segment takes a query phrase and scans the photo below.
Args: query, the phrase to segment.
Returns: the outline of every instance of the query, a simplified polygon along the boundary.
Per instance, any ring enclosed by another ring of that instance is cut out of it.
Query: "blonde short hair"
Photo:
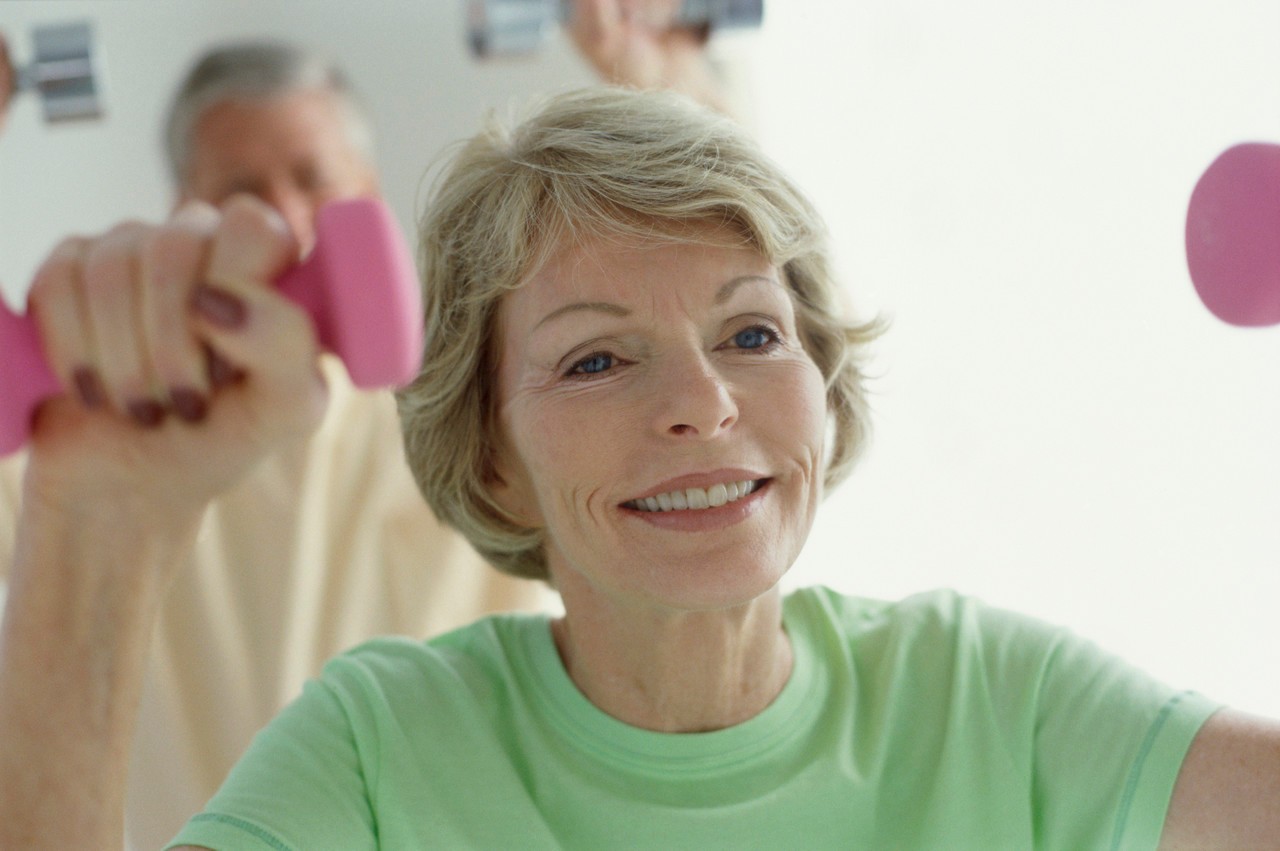
[[[802,342],[825,378],[832,437],[824,481],[831,487],[847,474],[867,437],[867,406],[860,363],[865,346],[878,332],[878,323],[853,324],[844,318],[842,294],[831,273],[823,223],[810,203],[734,122],[676,95],[599,87],[553,97],[532,117],[511,129],[494,120],[465,144],[435,184],[421,222],[421,268],[424,279],[426,343],[422,372],[398,397],[408,461],[423,493],[435,514],[456,528],[498,569],[521,577],[548,578],[541,532],[520,525],[507,516],[490,495],[495,434],[495,319],[499,300],[535,272],[564,240],[587,235],[705,241],[709,223],[733,234],[781,268],[794,299]]]

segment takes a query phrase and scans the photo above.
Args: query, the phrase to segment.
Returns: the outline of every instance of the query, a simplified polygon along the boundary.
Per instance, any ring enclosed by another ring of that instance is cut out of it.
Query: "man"
[[[491,611],[543,605],[544,589],[499,575],[431,515],[406,470],[392,397],[355,390],[336,358],[323,363],[330,399],[323,423],[308,441],[271,458],[212,506],[204,521],[195,554],[169,591],[155,630],[130,763],[126,832],[132,848],[161,847],[213,793],[251,738],[317,671],[326,658],[372,635],[393,633],[427,637]],[[177,201],[197,199],[216,204],[237,192],[257,195],[279,211],[301,248],[313,244],[315,211],[326,201],[378,192],[372,136],[360,106],[338,68],[293,46],[250,43],[211,51],[195,64],[180,86],[166,122],[165,143]],[[575,21],[574,40],[606,78],[626,82],[637,63],[618,64],[614,51],[627,56],[648,32],[607,2],[585,3]],[[0,580],[7,576],[21,485],[21,458],[0,464]],[[205,399],[170,390],[168,406],[138,406],[134,417],[157,422],[168,415],[197,420]],[[8,93],[0,79],[0,117]]]
[[[374,164],[374,143],[368,120],[341,70],[322,59],[281,43],[234,45],[208,52],[190,71],[176,95],[167,117],[164,140],[170,173],[181,200],[197,199],[217,204],[236,193],[248,193],[265,200],[281,213],[305,253],[311,246],[315,213],[322,204],[335,199],[378,194],[378,180]]]
[[[131,844],[140,848],[161,847],[215,789],[254,733],[336,652],[378,633],[426,636],[460,625],[485,612],[538,606],[545,592],[537,585],[508,578],[490,568],[428,511],[402,460],[398,422],[391,394],[354,389],[339,361],[326,357],[324,369],[331,397],[324,421],[312,438],[271,459],[212,507],[204,522],[196,555],[171,588],[155,634],[132,759],[127,828]],[[239,191],[257,195],[277,209],[304,250],[314,241],[314,213],[328,200],[378,193],[370,130],[343,76],[333,65],[285,45],[240,45],[212,51],[194,66],[176,95],[167,124],[167,149],[179,200],[198,199],[217,204]],[[0,567],[7,575],[21,462],[8,461],[0,491]],[[193,415],[205,401],[172,394],[172,411],[140,408],[136,416]]]

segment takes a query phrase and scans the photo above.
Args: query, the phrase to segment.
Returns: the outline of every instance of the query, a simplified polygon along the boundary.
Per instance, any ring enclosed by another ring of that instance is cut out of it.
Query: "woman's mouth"
[[[622,507],[644,512],[667,512],[715,508],[744,498],[764,484],[768,480],[760,479],[717,484],[705,489],[696,487],[675,490],[625,502]]]

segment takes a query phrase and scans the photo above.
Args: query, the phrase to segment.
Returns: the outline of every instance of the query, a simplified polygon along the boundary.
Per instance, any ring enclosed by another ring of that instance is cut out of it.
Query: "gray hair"
[[[192,153],[192,133],[202,114],[214,104],[228,100],[263,100],[299,90],[315,89],[328,90],[337,96],[343,108],[349,140],[370,165],[374,165],[374,138],[372,124],[367,111],[342,69],[334,62],[317,54],[283,42],[263,41],[234,43],[210,49],[193,64],[177,90],[166,116],[163,139],[168,166],[175,185],[182,186],[186,181]]]

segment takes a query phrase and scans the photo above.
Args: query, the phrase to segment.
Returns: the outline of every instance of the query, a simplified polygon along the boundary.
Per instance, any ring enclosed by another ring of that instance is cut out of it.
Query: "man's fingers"
[[[604,67],[614,62],[622,43],[622,11],[618,0],[575,0],[566,27],[571,38],[585,57],[603,73]]]

